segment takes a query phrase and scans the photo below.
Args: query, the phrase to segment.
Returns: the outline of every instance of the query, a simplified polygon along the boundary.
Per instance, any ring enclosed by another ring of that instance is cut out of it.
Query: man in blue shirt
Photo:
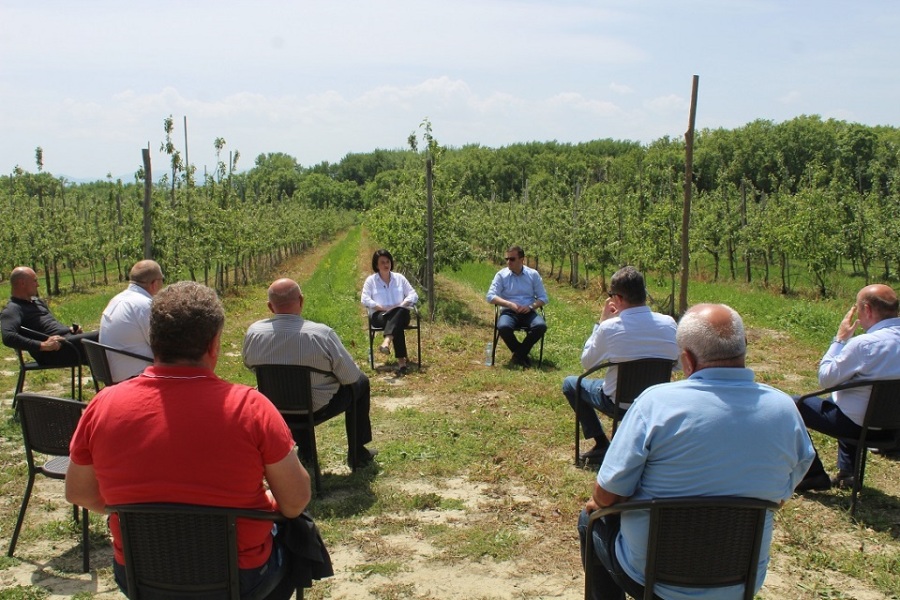
[[[539,272],[525,265],[525,254],[521,246],[512,246],[506,252],[507,267],[502,269],[495,275],[486,296],[487,303],[502,307],[497,324],[500,337],[513,354],[512,363],[527,367],[531,366],[529,355],[531,348],[539,341],[546,331],[546,323],[537,309],[548,303],[548,298]],[[525,328],[526,337],[520,342],[515,335],[516,328]]]
[[[830,387],[856,379],[900,379],[900,325],[898,296],[890,286],[874,283],[858,291],[855,303],[845,315],[831,344],[820,362],[818,373],[819,384],[824,387]],[[867,386],[834,392],[830,398],[809,398],[798,404],[799,411],[808,428],[837,438],[858,438],[868,405],[871,387]],[[826,490],[833,486],[853,487],[857,445],[839,439],[838,446],[838,473],[834,479],[830,479],[817,455],[806,476],[797,487],[797,491]],[[854,337],[857,326],[865,332]]]
[[[702,304],[691,308],[679,322],[676,339],[681,352],[682,367],[688,379],[652,386],[638,397],[626,414],[599,471],[591,499],[586,504],[578,524],[583,546],[590,512],[622,501],[687,496],[735,496],[756,498],[779,503],[789,499],[813,459],[814,451],[792,397],[767,385],[755,383],[752,370],[745,368],[746,338],[741,317],[726,305]],[[606,519],[594,530],[593,549],[602,560],[614,553],[626,576],[643,586],[649,516],[646,511],[636,511]],[[742,586],[704,589],[657,585],[654,593],[671,599],[729,599],[742,597]],[[609,600],[625,599],[620,582],[606,571],[596,572],[590,598]],[[772,535],[772,514],[767,515],[756,582],[757,590],[763,585]]]

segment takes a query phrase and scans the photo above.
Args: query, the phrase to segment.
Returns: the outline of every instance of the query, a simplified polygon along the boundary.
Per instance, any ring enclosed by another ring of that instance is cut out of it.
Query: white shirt
[[[150,310],[152,298],[149,292],[135,283],[130,283],[126,289],[112,298],[102,313],[99,336],[99,343],[152,358],[149,335],[150,325]],[[119,382],[139,374],[151,363],[111,352],[107,354],[113,380]]]
[[[361,301],[370,316],[374,312],[377,305],[389,309],[405,303],[405,307],[410,307],[418,303],[418,296],[414,289],[405,277],[398,273],[391,272],[389,282],[385,284],[379,273],[374,273],[367,278],[362,288]]]
[[[582,367],[586,370],[607,361],[619,362],[644,358],[661,358],[676,361],[680,355],[676,340],[677,325],[672,317],[651,311],[646,305],[624,309],[616,316],[596,324],[592,334],[585,343],[581,358]],[[602,390],[610,398],[615,398],[617,375],[617,367],[610,367],[606,373]]]
[[[890,318],[875,323],[864,333],[850,339],[846,344],[832,343],[820,363],[818,373],[819,384],[823,387],[830,387],[856,379],[893,379],[900,378],[900,318]],[[871,386],[866,386],[834,392],[832,398],[842,412],[855,423],[861,426],[867,409]]]

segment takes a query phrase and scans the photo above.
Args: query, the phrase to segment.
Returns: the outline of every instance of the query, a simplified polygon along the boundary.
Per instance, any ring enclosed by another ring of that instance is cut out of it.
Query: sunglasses
[[[518,258],[520,257],[506,257],[505,260],[507,262],[513,262],[520,259]]]

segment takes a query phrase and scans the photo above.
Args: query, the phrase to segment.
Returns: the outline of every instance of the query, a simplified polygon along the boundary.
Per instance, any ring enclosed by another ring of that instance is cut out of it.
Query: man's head
[[[512,271],[517,274],[521,272],[524,266],[524,259],[525,255],[524,251],[521,247],[516,245],[517,246],[512,246],[507,249],[505,258],[507,267]]]
[[[154,298],[151,305],[150,326],[150,345],[157,362],[165,364],[206,364],[214,368],[218,354],[218,346],[225,319],[224,309],[214,290],[196,282],[182,281],[163,288]]]
[[[647,295],[643,276],[638,270],[631,266],[625,266],[617,271],[612,277],[610,281],[609,294],[612,299],[618,297],[626,306],[640,306],[645,304]]]
[[[867,330],[873,325],[885,319],[898,317],[898,297],[896,293],[891,287],[881,284],[873,284],[863,288],[858,292],[856,300],[857,319],[863,330]]]
[[[282,278],[272,283],[268,289],[268,309],[275,314],[291,314],[300,315],[302,312],[304,297],[300,287],[295,281],[287,278]]]
[[[161,268],[158,263],[152,260],[143,260],[136,263],[130,271],[129,276],[130,281],[146,290],[151,296],[155,296],[162,288],[164,280],[163,274]]]
[[[31,268],[25,266],[21,266],[13,269],[10,276],[11,296],[19,299],[28,300],[37,295],[38,291],[38,279],[35,273]]]
[[[683,316],[678,325],[676,336],[677,343],[682,352],[682,365],[687,376],[706,367],[741,367],[745,366],[746,340],[744,326],[740,315],[726,304],[699,304],[690,308]]]

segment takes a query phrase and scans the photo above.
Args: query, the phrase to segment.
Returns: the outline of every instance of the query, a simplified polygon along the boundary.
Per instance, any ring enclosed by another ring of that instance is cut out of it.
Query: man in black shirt
[[[9,302],[0,314],[0,322],[3,344],[14,349],[27,350],[39,364],[48,365],[68,366],[80,363],[87,364],[86,356],[81,346],[81,339],[98,340],[98,332],[84,333],[78,325],[67,326],[55,318],[44,301],[37,297],[38,289],[38,280],[34,271],[27,267],[16,267],[10,275],[11,296]],[[42,335],[36,335],[21,330],[22,327],[35,331]]]

